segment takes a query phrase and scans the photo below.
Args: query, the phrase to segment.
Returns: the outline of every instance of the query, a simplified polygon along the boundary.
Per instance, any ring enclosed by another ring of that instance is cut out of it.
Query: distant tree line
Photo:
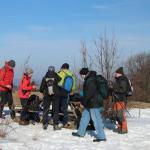
[[[139,101],[150,102],[150,53],[146,53],[142,52],[143,53],[140,53],[130,57],[127,61],[126,65],[128,69],[128,75],[130,78],[132,82],[134,88],[134,92],[132,97],[131,99],[135,101]]]

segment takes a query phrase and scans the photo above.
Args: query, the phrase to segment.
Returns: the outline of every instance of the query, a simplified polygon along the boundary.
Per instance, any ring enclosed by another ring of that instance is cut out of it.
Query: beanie
[[[116,71],[116,73],[122,74],[123,75],[124,74],[123,69],[123,67],[119,67]]]
[[[69,69],[69,64],[68,63],[64,63],[61,67],[63,69]]]
[[[24,73],[29,74],[33,74],[33,72],[32,68],[25,68],[25,69]]]
[[[81,74],[79,75],[86,75],[89,71],[89,69],[87,68],[82,68],[79,73]]]
[[[14,60],[10,60],[9,62],[8,60],[8,65],[13,68],[14,68],[16,64]]]
[[[48,71],[53,71],[54,72],[55,71],[55,67],[53,66],[49,66],[48,69]]]

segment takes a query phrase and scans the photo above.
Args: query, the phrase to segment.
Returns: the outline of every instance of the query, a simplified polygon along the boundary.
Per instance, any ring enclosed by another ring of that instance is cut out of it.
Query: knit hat
[[[29,74],[33,74],[33,69],[31,68],[25,68],[25,69],[24,73]]]
[[[49,66],[48,69],[48,71],[53,71],[54,72],[55,71],[55,67],[53,66]]]
[[[64,63],[61,67],[63,69],[69,69],[69,64],[68,63]]]
[[[89,69],[87,68],[82,68],[79,73],[81,74],[79,75],[86,75],[89,71]]]
[[[9,62],[8,60],[8,65],[13,68],[14,68],[16,64],[14,60],[10,60]]]
[[[123,75],[124,74],[123,69],[123,67],[119,67],[116,71],[116,73],[122,74]]]

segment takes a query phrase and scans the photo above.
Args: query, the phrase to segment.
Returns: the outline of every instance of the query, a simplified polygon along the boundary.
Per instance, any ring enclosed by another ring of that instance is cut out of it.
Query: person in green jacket
[[[65,95],[61,95],[60,98],[60,105],[61,111],[64,115],[63,120],[61,125],[65,127],[68,127],[69,123],[68,125],[68,111],[69,97],[71,94],[72,96],[75,90],[75,77],[73,73],[69,70],[69,65],[68,63],[64,63],[61,67],[61,69],[58,73],[58,74],[61,78],[61,81],[57,84],[61,87],[62,91],[63,91],[67,94]]]

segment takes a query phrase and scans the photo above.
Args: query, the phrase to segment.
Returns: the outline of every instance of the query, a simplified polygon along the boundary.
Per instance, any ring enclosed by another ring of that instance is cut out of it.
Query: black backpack
[[[106,79],[101,75],[97,75],[96,78],[98,89],[99,94],[105,99],[106,98],[109,96],[108,83]]]

